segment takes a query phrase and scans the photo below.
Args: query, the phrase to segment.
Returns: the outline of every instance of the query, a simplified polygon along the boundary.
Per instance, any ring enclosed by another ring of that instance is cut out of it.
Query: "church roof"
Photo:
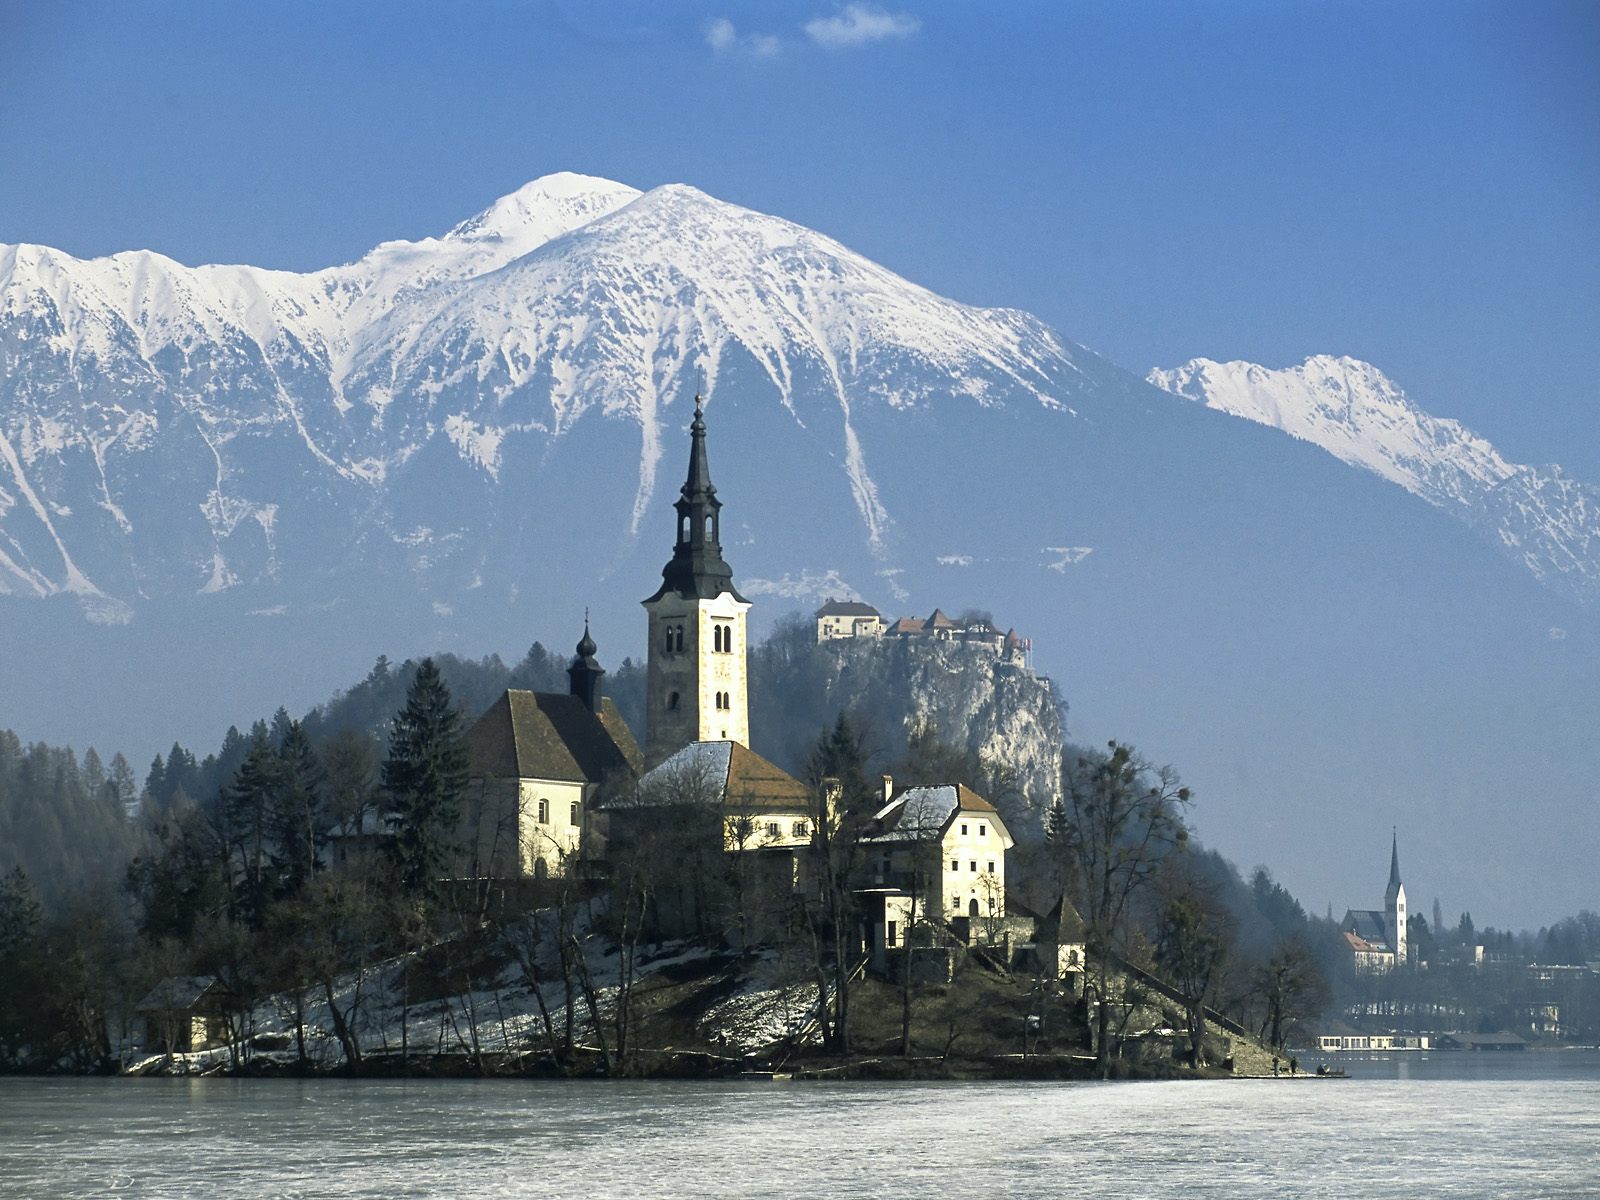
[[[880,617],[879,612],[872,605],[858,601],[843,601],[830,598],[814,614],[819,618],[827,616],[861,616]]]
[[[643,761],[630,730],[609,697],[602,700],[599,714],[591,713],[579,697],[509,688],[471,727],[466,736],[470,773],[475,776],[538,779],[595,784],[611,777],[636,775]]]
[[[637,803],[654,806],[682,805],[717,805],[737,809],[804,809],[811,805],[810,791],[802,782],[742,744],[728,740],[691,742],[641,777],[637,793]]]
[[[1397,889],[1401,886],[1401,881],[1398,860],[1397,831],[1393,834],[1390,878],[1388,887],[1392,890]]]
[[[963,784],[909,787],[877,812],[873,819],[878,831],[864,840],[871,841],[919,841],[940,837],[959,812],[973,812],[989,815],[1007,849],[1013,842],[993,805]]]
[[[1365,941],[1373,944],[1379,948],[1386,948],[1388,944],[1388,930],[1386,913],[1373,910],[1347,910],[1342,926],[1345,932],[1353,933]]]

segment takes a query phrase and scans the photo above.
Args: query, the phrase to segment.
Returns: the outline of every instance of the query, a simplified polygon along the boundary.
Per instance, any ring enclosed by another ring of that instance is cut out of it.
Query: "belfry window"
[[[674,691],[668,694],[667,707],[669,711],[676,711],[679,707],[680,697],[678,692]]]

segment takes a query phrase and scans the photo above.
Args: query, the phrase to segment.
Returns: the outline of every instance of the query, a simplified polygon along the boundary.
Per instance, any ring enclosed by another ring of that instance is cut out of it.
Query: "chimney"
[[[891,800],[893,795],[894,785],[893,777],[888,774],[882,774],[882,803],[886,806]]]

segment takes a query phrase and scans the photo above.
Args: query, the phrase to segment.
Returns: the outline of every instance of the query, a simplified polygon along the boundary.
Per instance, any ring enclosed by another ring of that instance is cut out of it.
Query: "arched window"
[[[978,899],[974,898],[970,900],[969,909],[969,917],[976,918],[980,916],[980,908]]]
[[[705,517],[704,529],[704,533],[707,538],[714,538],[714,517],[710,515]]]
[[[667,701],[667,707],[669,711],[676,711],[679,707],[680,696],[678,692],[674,691],[669,694]]]

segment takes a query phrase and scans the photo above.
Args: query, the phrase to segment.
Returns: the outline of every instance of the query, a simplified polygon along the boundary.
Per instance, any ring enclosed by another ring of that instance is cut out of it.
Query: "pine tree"
[[[405,706],[392,720],[388,756],[383,768],[383,784],[391,799],[394,836],[391,848],[402,888],[411,896],[430,899],[449,858],[459,818],[460,800],[466,786],[467,760],[462,719],[431,657],[420,664],[407,694]]]
[[[290,720],[278,749],[282,774],[272,811],[274,861],[282,874],[285,890],[296,892],[317,868],[318,856],[326,831],[325,773],[301,723]]]
[[[253,924],[261,919],[276,883],[269,874],[269,852],[272,847],[272,817],[277,808],[285,779],[284,763],[263,730],[253,738],[249,752],[224,793],[222,809],[225,821],[225,838],[239,875],[238,905],[242,919]]]

